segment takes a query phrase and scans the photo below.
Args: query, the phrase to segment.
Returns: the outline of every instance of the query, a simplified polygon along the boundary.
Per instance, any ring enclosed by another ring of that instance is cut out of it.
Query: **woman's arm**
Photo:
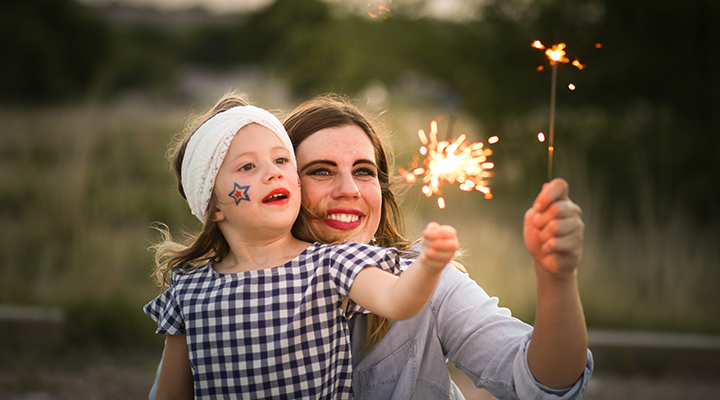
[[[451,260],[459,246],[455,229],[448,225],[441,226],[436,223],[429,223],[423,234],[423,248],[418,258],[400,276],[396,276],[374,267],[367,267],[357,275],[350,289],[349,297],[363,307],[379,315],[396,320],[402,320],[410,318],[420,312],[431,297],[444,268]]]
[[[155,399],[159,400],[170,399],[194,399],[194,383],[190,365],[187,345],[186,340],[186,335],[167,335],[166,345],[162,361],[162,365]]]
[[[587,363],[587,330],[577,284],[577,268],[582,255],[584,226],[581,209],[568,197],[568,185],[563,179],[555,179],[543,186],[532,207],[526,212],[524,222],[524,236],[526,245],[532,256],[537,279],[537,293],[536,316],[532,337],[528,347],[528,366],[537,381],[551,388],[563,388],[571,386],[582,375]]]

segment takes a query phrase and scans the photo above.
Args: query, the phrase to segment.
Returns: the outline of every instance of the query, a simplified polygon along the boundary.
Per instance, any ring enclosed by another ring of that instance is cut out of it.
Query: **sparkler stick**
[[[548,157],[548,181],[552,180],[553,174],[553,163],[554,141],[554,124],[555,114],[556,92],[557,68],[557,63],[553,63],[552,66],[551,93],[550,117],[549,130]]]
[[[535,40],[532,44],[533,47],[541,50],[546,49],[545,53],[549,60],[552,68],[551,76],[551,90],[550,113],[548,151],[548,181],[552,180],[553,174],[554,137],[554,128],[557,78],[557,67],[559,63],[569,63],[569,59],[565,55],[565,44],[561,43],[554,45],[550,48],[546,48],[539,40]],[[571,64],[581,70],[586,67],[576,59]],[[540,71],[544,69],[541,65],[536,69]],[[575,86],[571,85],[569,90],[574,90]]]
[[[491,171],[495,164],[486,160],[492,154],[492,150],[485,147],[484,143],[480,142],[469,144],[465,142],[467,136],[463,134],[456,138],[442,141],[437,141],[437,122],[432,120],[429,138],[421,128],[417,133],[422,145],[419,150],[420,154],[427,157],[421,162],[419,156],[415,155],[411,164],[411,171],[399,167],[399,173],[405,178],[408,183],[415,183],[418,177],[422,176],[423,187],[421,192],[430,198],[433,194],[438,196],[437,202],[439,209],[444,209],[446,205],[441,188],[443,182],[453,183],[458,182],[460,190],[467,191],[476,190],[482,192],[487,200],[493,196],[486,180],[494,175]],[[488,143],[492,144],[498,141],[497,135],[488,139]]]

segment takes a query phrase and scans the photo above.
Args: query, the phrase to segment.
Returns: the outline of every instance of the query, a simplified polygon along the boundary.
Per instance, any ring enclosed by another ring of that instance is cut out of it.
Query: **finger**
[[[545,241],[553,237],[559,238],[574,234],[580,234],[584,229],[584,224],[581,219],[575,218],[565,218],[561,219],[554,219],[548,222],[542,229],[539,234],[540,241]]]
[[[456,237],[457,233],[455,229],[451,226],[447,225],[437,225],[431,228],[427,228],[423,233],[423,237],[430,239],[439,239]]]
[[[543,211],[554,202],[560,200],[569,198],[569,188],[567,182],[561,178],[556,178],[549,182],[544,184],[541,191],[536,198],[533,207],[536,211],[541,212]]]
[[[582,211],[579,206],[569,200],[561,200],[553,203],[542,212],[535,215],[532,220],[533,224],[541,230],[546,224],[555,219],[573,218],[577,218],[581,219]]]
[[[546,254],[556,254],[560,255],[565,254],[579,254],[582,250],[583,239],[582,234],[573,234],[560,237],[554,237],[544,242],[541,250]]]

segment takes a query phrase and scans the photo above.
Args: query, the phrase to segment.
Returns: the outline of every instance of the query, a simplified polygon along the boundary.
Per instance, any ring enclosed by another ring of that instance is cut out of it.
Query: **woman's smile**
[[[364,215],[361,211],[352,209],[345,209],[335,208],[327,211],[327,215],[323,222],[332,228],[342,230],[351,230],[357,228],[361,223]]]

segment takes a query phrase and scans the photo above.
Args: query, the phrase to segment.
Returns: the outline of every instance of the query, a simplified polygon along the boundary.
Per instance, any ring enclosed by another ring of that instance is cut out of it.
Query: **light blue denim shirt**
[[[498,307],[498,299],[490,296],[466,274],[449,265],[445,270],[429,303],[418,315],[408,320],[394,322],[388,333],[373,351],[367,354],[360,348],[366,334],[366,315],[358,315],[351,320],[351,336],[353,348],[353,390],[355,399],[463,399],[461,392],[450,379],[446,363],[449,359],[480,388],[484,388],[500,399],[580,399],[584,397],[593,368],[592,354],[588,351],[586,368],[582,376],[572,387],[562,390],[553,390],[537,382],[531,374],[527,361],[527,348],[532,332],[532,327],[513,317],[508,309]]]
[[[559,400],[580,399],[584,397],[593,368],[592,354],[588,351],[587,363],[584,373],[572,387],[562,390],[550,389],[534,380],[527,362],[527,348],[532,332],[532,327],[513,317],[508,309],[498,307],[498,299],[490,296],[465,273],[449,265],[445,270],[430,301],[418,315],[408,320],[394,322],[388,333],[372,352],[365,354],[361,347],[366,335],[366,315],[356,315],[350,322],[353,351],[353,390],[355,399],[412,399],[417,400],[464,399],[463,395],[450,378],[446,363],[449,359],[480,388],[484,388],[500,399],[548,399]],[[153,400],[160,368],[149,397]]]

